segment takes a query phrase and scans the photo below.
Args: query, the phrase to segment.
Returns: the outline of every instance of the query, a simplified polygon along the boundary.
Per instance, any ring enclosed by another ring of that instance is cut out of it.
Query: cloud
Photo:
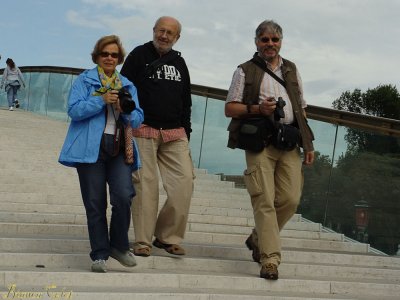
[[[74,25],[81,27],[88,28],[93,28],[100,29],[104,28],[104,26],[101,21],[100,23],[98,20],[103,18],[99,18],[99,16],[94,17],[96,18],[91,18],[86,15],[90,15],[89,14],[85,15],[79,12],[71,10],[68,10],[66,14],[67,21]]]
[[[400,66],[397,58],[399,43],[396,39],[400,34],[397,15],[400,10],[400,1],[392,0],[375,1],[371,0],[306,0],[298,1],[292,0],[270,1],[250,0],[246,1],[234,0],[229,1],[225,0],[214,1],[208,0],[166,0],[162,1],[140,0],[82,0],[83,7],[75,10],[69,10],[67,14],[68,21],[75,26],[100,30],[105,34],[112,33],[119,34],[127,51],[152,39],[152,28],[156,19],[163,15],[170,15],[179,19],[183,26],[181,37],[175,48],[181,51],[188,65],[193,83],[228,89],[233,71],[238,65],[251,57],[255,50],[254,41],[254,30],[263,19],[273,19],[283,26],[284,38],[281,54],[296,63],[301,73],[306,97],[310,104],[329,106],[342,92],[356,88],[373,88],[382,83],[398,84],[397,74]]]

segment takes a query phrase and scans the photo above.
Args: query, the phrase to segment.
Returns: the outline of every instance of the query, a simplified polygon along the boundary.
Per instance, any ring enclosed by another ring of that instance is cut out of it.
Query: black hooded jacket
[[[182,127],[185,129],[188,139],[190,138],[191,126],[191,109],[192,103],[190,85],[190,76],[185,61],[176,50],[172,50],[164,55],[159,63],[154,66],[153,62],[160,58],[160,56],[154,46],[152,41],[151,41],[133,49],[126,59],[120,73],[133,82],[137,89],[140,106],[144,112],[144,121],[143,123],[157,129],[172,129]]]

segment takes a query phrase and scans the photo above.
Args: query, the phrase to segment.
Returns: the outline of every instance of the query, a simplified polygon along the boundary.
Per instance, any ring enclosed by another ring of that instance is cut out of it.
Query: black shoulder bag
[[[236,147],[241,149],[250,151],[255,152],[260,152],[268,145],[268,141],[273,131],[273,126],[272,121],[268,119],[263,117],[256,117],[252,118],[241,119],[238,136],[237,146]]]

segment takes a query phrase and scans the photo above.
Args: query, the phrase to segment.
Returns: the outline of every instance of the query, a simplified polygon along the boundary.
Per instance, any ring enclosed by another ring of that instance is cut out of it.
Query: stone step
[[[23,233],[27,234],[50,235],[63,235],[67,237],[87,237],[87,226],[78,224],[64,224],[60,223],[56,224],[36,223],[24,223],[20,222],[0,222],[0,233],[5,235]],[[187,224],[187,234],[194,233],[226,234],[228,237],[234,235],[240,235],[247,236],[251,232],[252,227],[233,226],[212,224],[195,223],[191,222]],[[296,229],[285,229],[281,231],[281,236],[287,238],[305,239],[329,241],[343,241],[343,235],[335,233],[323,232],[314,232]],[[133,239],[133,230],[131,230],[131,236]]]
[[[88,272],[86,268],[82,267],[78,269],[70,269],[66,271],[62,269],[45,269],[38,271],[34,268],[25,268],[21,269],[15,268],[0,271],[6,285],[13,284],[19,287],[44,287],[52,283],[65,286],[74,290],[84,290],[88,288],[99,287],[105,290],[119,288],[123,289],[127,287],[133,291],[137,288],[166,288],[213,289],[224,289],[233,293],[250,291],[283,293],[289,290],[295,292],[299,295],[304,294],[337,294],[343,296],[351,295],[364,296],[384,296],[397,297],[400,293],[400,285],[370,281],[359,282],[348,280],[343,281],[334,279],[318,280],[313,280],[285,278],[280,278],[278,282],[256,278],[252,275],[232,273],[218,274],[207,272],[198,272],[194,274],[190,272],[168,270],[164,271],[150,269],[137,271],[133,268],[124,272],[111,272],[104,274],[96,274]]]
[[[71,168],[65,167],[58,163],[54,163],[54,165],[50,168],[41,164],[35,165],[28,163],[23,162],[23,166],[19,166],[14,163],[8,163],[0,160],[0,168],[7,172],[11,172],[18,171],[16,172],[35,173],[40,174],[44,173],[55,176],[59,176],[67,180],[70,180],[70,177],[76,178],[78,180],[77,174],[75,168]],[[223,185],[229,187],[234,186],[234,183],[229,181],[221,181],[220,175],[204,173],[197,173],[196,170],[195,168],[195,182],[207,184],[215,183],[217,185]],[[242,193],[246,190],[244,189],[234,189]]]
[[[235,189],[234,182],[222,181],[220,174],[207,174],[206,170],[195,169],[195,190],[191,205],[187,233],[183,244],[188,254],[183,257],[173,257],[160,249],[155,248],[149,258],[138,257],[138,266],[132,269],[122,267],[112,259],[107,262],[111,272],[104,274],[89,273],[90,264],[85,212],[81,198],[76,170],[62,166],[56,161],[69,124],[18,110],[13,114],[0,110],[0,134],[2,138],[0,145],[0,156],[8,158],[0,160],[0,257],[0,297],[4,298],[9,285],[16,284],[20,291],[39,291],[52,284],[73,290],[73,299],[157,299],[162,297],[168,299],[224,300],[255,299],[293,300],[318,299],[399,299],[400,269],[400,259],[381,255],[371,255],[367,244],[345,241],[343,235],[326,231],[320,224],[308,222],[299,215],[295,215],[282,231],[283,261],[279,269],[280,279],[273,282],[258,278],[259,265],[251,261],[251,252],[243,244],[254,225],[253,215],[249,196],[245,189]],[[165,191],[160,187],[160,207],[166,199]],[[133,241],[133,229],[129,236]]]
[[[329,250],[322,252],[311,249],[292,248],[284,247],[282,253],[285,263],[321,264],[336,265],[342,265],[346,266],[350,265],[390,269],[400,269],[400,259],[393,257],[369,254],[367,253],[354,253]],[[28,253],[71,254],[89,254],[90,248],[88,239],[76,238],[67,240],[62,237],[57,238],[43,237],[0,237],[0,252]],[[187,252],[187,257],[220,258],[235,260],[241,260],[252,261],[251,256],[251,252],[245,247],[243,239],[242,244],[234,245],[208,244],[189,243],[184,241],[183,246]],[[153,247],[152,253],[155,255],[162,255],[166,253],[163,250]]]
[[[35,184],[30,182],[22,184],[18,183],[2,183],[0,186],[0,193],[5,192],[11,192],[16,191],[24,193],[42,193],[50,195],[56,195],[59,197],[72,197],[76,199],[80,197],[80,190],[78,186],[75,187],[71,186],[48,184],[50,185],[42,184]],[[231,200],[231,203],[237,203],[241,201],[245,202],[250,206],[250,200],[248,195],[243,189],[238,189],[240,192],[235,193],[235,189],[231,188],[227,190],[225,187],[221,189],[218,187],[210,187],[210,189],[205,189],[201,186],[195,186],[193,194],[193,198],[205,198],[210,199]],[[162,189],[159,190],[160,195],[166,195],[166,192]]]
[[[27,223],[50,224],[66,224],[83,225],[87,224],[86,219],[86,215],[82,207],[78,213],[69,212],[64,206],[59,205],[59,213],[47,213],[37,208],[37,205],[34,206],[35,212],[15,212],[4,207],[17,208],[15,204],[14,206],[0,203],[0,222],[11,223]],[[247,233],[249,229],[254,227],[254,221],[252,217],[248,218],[243,218],[223,216],[201,215],[191,213],[189,216],[189,223],[197,223],[217,226],[209,232],[223,232],[227,230],[233,233],[232,228],[235,228],[235,233]],[[302,222],[295,216],[286,224],[284,229],[300,230],[304,231],[321,232],[321,224],[308,222]],[[107,212],[108,217],[110,217],[111,209],[108,207]],[[205,229],[197,229],[195,231],[204,231]],[[226,224],[230,226],[225,229]]]
[[[0,234],[13,234],[17,235],[18,233],[31,234],[38,234],[61,235],[77,237],[87,237],[87,227],[85,224],[51,223],[36,223],[32,222],[28,223],[24,223],[24,219],[19,222],[0,222]],[[187,232],[226,234],[227,236],[236,235],[248,235],[251,231],[253,227],[232,226],[226,225],[208,224],[189,222],[187,226]],[[302,239],[316,239],[332,241],[343,241],[343,236],[337,233],[323,232],[313,232],[304,230],[292,229],[284,229],[281,233],[282,237]],[[133,238],[133,230],[131,230],[131,235]]]
[[[311,249],[292,248],[284,247],[282,254],[284,262],[291,263],[314,264],[340,265],[347,266],[351,265],[358,266],[392,269],[400,269],[400,260],[396,257],[377,255],[366,253],[358,253],[342,252],[330,250],[326,250],[323,252]],[[251,252],[244,245],[244,240],[242,245],[223,245],[213,244],[215,245],[188,243],[184,243],[186,250],[194,257],[201,257],[210,258],[208,257],[221,258],[235,260],[251,260]],[[159,249],[154,248],[153,251],[157,251]]]
[[[371,268],[359,266],[354,266],[336,265],[291,263],[287,262],[280,265],[279,272],[281,278],[297,278],[302,279],[306,278],[311,279],[337,278],[339,280],[348,279],[353,280],[357,279],[362,281],[367,280],[383,281],[396,284],[400,284],[400,269]],[[138,265],[133,269],[136,271],[150,269],[155,269],[164,271],[173,270],[199,272],[226,273],[237,273],[257,276],[261,267],[256,263],[249,261],[240,261],[221,259],[186,257],[178,258],[167,256],[163,256],[161,252],[161,255],[153,255],[147,258],[141,257],[136,257]],[[33,253],[0,253],[0,263],[4,268],[13,267],[37,267],[54,269],[55,268],[66,268],[71,269],[85,267],[89,268],[91,261],[87,254],[55,254]],[[125,269],[116,261],[110,258],[106,264],[112,269],[124,271]]]
[[[23,184],[42,184],[64,186],[79,188],[79,184],[78,177],[75,171],[71,172],[61,172],[64,174],[60,174],[60,169],[44,172],[34,171],[26,173],[26,170],[4,169],[0,175],[0,183],[5,184],[16,184],[14,183]],[[246,190],[234,189],[234,182],[217,180],[211,177],[196,175],[196,179],[194,181],[195,188],[202,188],[202,189],[210,187],[215,188],[216,191],[220,190],[228,192],[238,192],[243,194],[247,194]],[[205,175],[207,174],[201,173],[199,175]],[[160,183],[160,188],[162,188],[161,181]]]
[[[86,226],[72,225],[57,225],[35,224],[27,224],[1,223],[0,232],[1,236],[6,237],[22,237],[26,236],[39,238],[54,237],[58,236],[62,240],[67,239],[69,242],[73,239],[87,240],[88,235]],[[339,251],[363,253],[367,253],[369,249],[369,245],[360,243],[352,243],[344,241],[307,239],[301,238],[295,238],[297,231],[283,231],[281,240],[283,247],[290,248]],[[201,232],[196,232],[188,231],[185,235],[185,243],[207,244],[214,245],[216,244],[231,246],[238,245],[242,246],[248,235]],[[130,240],[134,241],[134,233],[131,229],[129,233]],[[10,249],[8,245],[4,245],[6,249]]]
[[[244,226],[229,225],[211,224],[199,223],[195,223],[191,222],[193,223],[189,223],[187,230],[191,232],[203,232],[212,233],[233,234],[237,234],[248,235],[251,230],[254,226],[242,227]],[[339,241],[343,241],[345,237],[341,234],[328,232],[315,232],[306,230],[302,230],[294,226],[294,229],[285,228],[281,232],[281,237],[286,237],[304,239],[311,239],[315,240],[318,239],[322,240]]]
[[[283,247],[306,249],[340,251],[345,251],[363,253],[367,253],[369,249],[369,245],[367,244],[345,242],[343,241],[333,241],[317,240],[282,237],[281,240]],[[230,245],[241,245],[247,237],[247,235],[217,233],[197,232],[188,232],[185,236],[185,241],[189,243],[213,244]]]
[[[86,289],[85,291],[79,291],[73,290],[70,297],[70,290],[63,293],[62,287],[55,286],[50,292],[51,297],[55,299],[102,300],[123,300],[127,299],[136,300],[153,300],[157,299],[190,300],[241,300],[245,299],[250,300],[257,300],[261,299],[266,300],[328,300],[334,299],[345,300],[352,300],[357,299],[335,295],[302,294],[302,296],[295,295],[289,296],[280,295],[277,293],[268,292],[269,296],[264,292],[250,292],[234,294],[231,291],[214,289],[212,290],[185,289],[181,288],[152,288],[151,290],[138,288],[131,289],[127,288],[123,289],[119,288],[114,290],[110,288],[106,290],[99,288]],[[24,289],[24,291],[38,290],[39,297],[44,298],[47,293],[46,287],[40,288]],[[9,290],[0,290],[0,294],[6,295]],[[391,298],[386,297],[381,300],[390,300]],[[87,290],[93,290],[92,292]],[[101,292],[98,290],[104,290]],[[363,300],[369,300],[365,298]]]
[[[35,191],[27,190],[27,185],[24,185],[23,188],[18,189],[18,185],[2,184],[0,187],[0,202],[14,202],[25,203],[48,204],[60,204],[83,205],[79,189],[70,190],[61,188],[56,193],[56,187],[52,187],[52,191],[41,192],[39,187],[37,186]],[[191,200],[191,205],[196,205],[217,208],[224,208],[246,210],[252,215],[252,210],[250,200],[246,199],[239,199],[235,200],[207,197],[203,192],[195,192]],[[160,206],[166,201],[166,193],[160,193]]]
[[[67,223],[73,224],[74,223],[81,224],[80,217],[85,215],[85,210],[82,204],[73,205],[61,204],[51,204],[41,203],[41,204],[17,202],[11,203],[4,203],[0,202],[0,211],[4,211],[0,220],[13,220],[12,215],[16,212],[24,214],[34,213],[34,215],[41,213],[47,215],[40,222],[40,218],[35,216],[34,217],[25,219],[25,222],[30,222],[27,220],[32,220],[37,223],[45,222],[48,223],[52,223],[54,219]],[[198,222],[202,221],[206,223],[224,224],[250,226],[254,226],[254,220],[251,212],[233,208],[231,212],[242,212],[241,216],[236,215],[234,216],[227,215],[227,209],[210,209],[206,206],[192,205],[190,216],[194,222]],[[320,230],[321,226],[320,224],[308,222],[302,222],[303,229],[308,228],[314,231]],[[295,222],[301,222],[302,220],[300,215],[294,215],[290,221]],[[203,212],[205,210],[214,214],[198,214],[197,211]],[[7,212],[11,215],[7,216],[5,212]],[[221,215],[217,215],[220,211]],[[70,215],[78,215],[76,217]],[[66,214],[63,212],[69,212]]]
[[[251,210],[221,208],[198,205],[192,203],[190,210],[191,214],[202,216],[208,220],[216,220],[212,222],[224,224],[225,217],[232,221],[232,224],[240,225],[240,224],[253,226],[254,224],[253,215]],[[61,204],[42,203],[36,204],[33,200],[37,198],[32,196],[30,203],[18,202],[12,203],[8,202],[4,203],[0,202],[0,211],[8,211],[12,212],[19,211],[23,213],[28,213],[32,212],[36,213],[41,212],[46,213],[63,214],[63,212],[67,212],[71,214],[85,214],[85,210],[82,204],[71,205]],[[295,221],[299,222],[302,221],[300,214],[297,214],[292,217],[291,221]],[[310,223],[312,225],[320,227],[320,224]],[[10,199],[10,201],[15,200],[15,199]]]
[[[40,207],[50,212],[60,212],[59,208],[65,207],[65,211],[74,212],[79,212],[85,213],[83,205],[81,201],[77,201],[77,203],[73,205],[68,205],[60,203],[60,197],[53,195],[43,195],[36,193],[35,195],[29,194],[25,194],[27,198],[18,199],[18,197],[11,197],[11,201],[18,200],[17,204],[32,209],[35,211],[41,211]],[[208,199],[192,198],[192,202],[190,208],[191,213],[200,215],[219,216],[237,217],[244,218],[253,218],[253,212],[251,208],[236,208],[222,207],[214,206],[219,202],[218,200],[212,201]],[[291,220],[296,221],[301,221],[302,219],[301,214],[295,214]],[[161,197],[160,206],[162,206],[162,199]],[[63,203],[73,202],[71,201],[67,201]],[[225,202],[227,206],[230,202]],[[0,199],[2,197],[0,192]],[[23,192],[21,196],[24,196]]]
[[[43,190],[40,186],[44,185],[49,187],[44,190],[53,193],[54,191],[54,187],[59,187],[63,192],[73,190],[77,190],[79,193],[79,182],[77,176],[71,176],[66,179],[62,177],[45,178],[39,177],[22,179],[14,176],[10,176],[0,175],[0,183],[5,186],[1,191],[14,190],[19,186],[23,185],[25,187],[19,190],[22,192]],[[205,194],[209,197],[210,192],[215,193],[218,198],[219,193],[227,194],[242,195],[242,197],[238,197],[235,199],[250,199],[245,189],[234,189],[233,183],[221,181],[194,179],[194,195],[200,195]],[[161,194],[166,195],[161,182],[160,182],[158,187]],[[227,198],[223,194],[222,198]]]
[[[72,213],[80,212],[85,213],[82,200],[71,197],[65,196],[50,195],[39,193],[20,193],[0,192],[0,204],[9,205],[18,205],[21,207],[21,211],[30,210],[35,212],[39,211],[52,212],[59,213],[65,211]],[[228,201],[222,201],[218,200],[212,201],[210,199],[192,198],[192,202],[190,207],[190,211],[195,214],[215,216],[228,216],[233,217],[252,218],[253,214],[251,207],[243,208],[239,205],[233,205]],[[218,203],[223,203],[224,206],[239,206],[238,208],[218,207]],[[165,200],[165,196],[160,197],[160,207]],[[301,216],[297,214],[291,219],[296,219],[301,220]]]
[[[29,178],[30,173],[44,174],[45,176],[54,174],[54,176],[66,177],[73,176],[77,177],[76,169],[71,167],[66,167],[58,163],[58,155],[56,161],[46,161],[44,166],[42,162],[38,163],[36,162],[22,161],[18,159],[16,162],[1,161],[0,164],[1,169],[8,173],[17,172],[25,172]],[[221,180],[221,176],[217,174],[205,173],[200,169],[194,168],[195,180],[202,180],[208,183],[218,181],[229,186],[235,183],[229,181],[225,181]],[[57,169],[49,168],[48,166],[49,163],[54,165]],[[22,164],[20,166],[18,162]]]

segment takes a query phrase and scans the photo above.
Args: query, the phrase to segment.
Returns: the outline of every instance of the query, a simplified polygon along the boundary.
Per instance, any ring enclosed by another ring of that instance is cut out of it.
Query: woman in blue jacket
[[[90,256],[93,262],[91,268],[92,272],[107,272],[106,261],[109,256],[117,260],[124,266],[131,267],[136,265],[134,257],[129,250],[128,232],[131,218],[130,208],[135,192],[131,178],[132,171],[140,167],[140,161],[136,145],[133,139],[125,141],[123,131],[129,123],[133,129],[139,127],[143,120],[143,111],[139,106],[136,89],[132,83],[116,71],[116,66],[124,62],[125,53],[119,38],[113,35],[100,38],[97,42],[92,53],[92,60],[97,66],[80,74],[72,86],[68,102],[68,114],[71,120],[67,135],[59,157],[59,162],[67,166],[76,167],[79,178],[81,193],[86,211],[89,236],[91,248]],[[106,185],[109,185],[110,202],[112,209],[109,233],[106,216],[107,200]],[[128,162],[124,147],[133,149],[134,160]]]

